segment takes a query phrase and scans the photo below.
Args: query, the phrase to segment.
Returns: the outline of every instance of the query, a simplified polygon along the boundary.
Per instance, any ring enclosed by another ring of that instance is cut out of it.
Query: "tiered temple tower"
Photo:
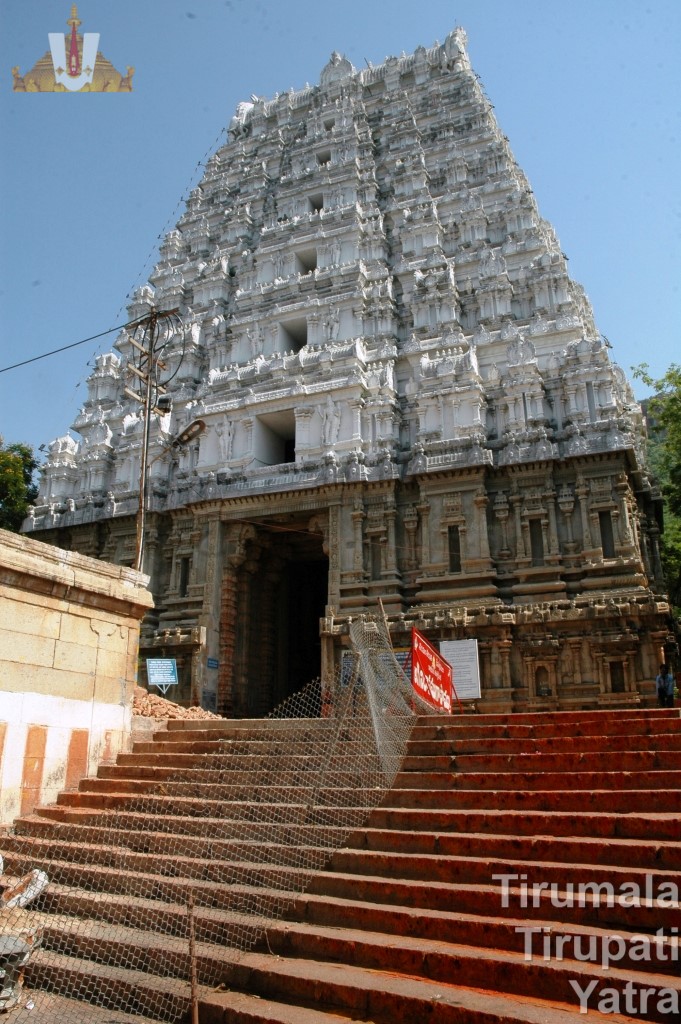
[[[316,86],[238,105],[226,145],[212,157],[176,228],[166,237],[150,281],[136,293],[129,316],[178,307],[184,324],[163,354],[173,408],[152,417],[149,455],[151,480],[145,569],[151,576],[157,611],[146,621],[142,652],[178,656],[184,679],[180,696],[234,715],[258,715],[319,672],[328,678],[344,647],[349,620],[385,604],[396,645],[407,644],[413,623],[432,639],[478,639],[484,710],[508,710],[629,704],[648,692],[669,633],[658,550],[660,503],[646,470],[641,412],[622,371],[613,363],[582,288],[571,279],[553,228],[543,219],[468,60],[464,31],[457,29],[442,44],[359,71],[335,52]],[[143,418],[125,391],[135,340],[123,330],[112,353],[98,357],[74,431],[50,445],[39,502],[24,527],[46,540],[124,565],[133,562]],[[185,450],[172,447],[172,439],[198,419],[206,429]]]

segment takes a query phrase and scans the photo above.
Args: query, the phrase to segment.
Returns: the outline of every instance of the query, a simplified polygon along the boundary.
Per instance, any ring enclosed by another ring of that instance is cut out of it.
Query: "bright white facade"
[[[542,216],[467,58],[464,32],[456,29],[443,44],[360,71],[334,53],[315,87],[238,105],[226,145],[213,156],[180,221],[161,246],[159,263],[129,309],[131,320],[155,308],[179,308],[184,324],[164,355],[173,411],[152,419],[150,523],[145,571],[151,573],[158,612],[147,622],[146,648],[179,655],[194,698],[234,714],[259,713],[318,672],[328,673],[344,642],[349,617],[374,612],[381,596],[397,643],[406,642],[411,623],[437,639],[478,638],[485,707],[594,706],[636,699],[654,674],[669,630],[658,551],[659,502],[645,470],[642,417],[622,370],[613,363],[582,288],[571,280],[555,232]],[[88,380],[89,395],[73,427],[82,440],[63,437],[50,446],[39,502],[25,526],[46,539],[124,564],[133,561],[142,422],[137,406],[124,392],[135,350],[125,331]],[[207,429],[187,450],[169,449],[172,439],[198,418]]]

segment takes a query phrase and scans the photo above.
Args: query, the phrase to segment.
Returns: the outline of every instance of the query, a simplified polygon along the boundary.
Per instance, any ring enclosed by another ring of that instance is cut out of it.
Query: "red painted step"
[[[681,884],[681,720],[676,710],[647,710],[419,718],[397,783],[364,825],[354,829],[341,849],[328,855],[334,831],[305,826],[305,805],[316,780],[299,784],[306,746],[329,722],[170,722],[164,730],[51,806],[19,821],[3,852],[10,873],[49,863],[54,880],[38,906],[46,931],[46,951],[32,958],[30,980],[66,992],[70,979],[89,973],[114,993],[138,990],[141,1009],[177,998],[172,978],[122,967],[133,951],[162,946],[180,974],[187,968],[183,931],[190,888],[195,899],[200,983],[217,963],[229,992],[200,988],[200,1024],[322,1024],[352,1019],[384,1024],[498,1024],[505,1022],[544,1024],[582,1020],[580,997],[588,1002],[589,1019],[675,1021],[668,1009],[681,995],[678,937]],[[258,949],[235,958],[228,945],[231,934],[253,924],[240,916],[241,896],[284,913]],[[263,797],[283,827],[275,843],[263,825],[248,820],[250,802]],[[294,890],[301,871],[292,864],[288,843],[305,851],[316,867],[304,896]],[[333,795],[347,803],[355,779],[350,755]],[[278,749],[280,770],[262,778],[262,765]],[[235,766],[227,786],[218,766],[226,751]],[[111,846],[112,828],[128,837],[124,851]],[[614,953],[607,972],[590,954]],[[123,877],[130,896],[117,894]],[[266,850],[268,863],[254,860]]]

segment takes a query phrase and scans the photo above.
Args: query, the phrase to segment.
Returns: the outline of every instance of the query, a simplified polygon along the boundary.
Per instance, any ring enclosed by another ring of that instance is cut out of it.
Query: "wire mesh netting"
[[[74,1024],[146,1019],[167,1022],[180,1021],[203,986],[227,985],[243,954],[262,939],[269,923],[285,914],[391,787],[402,760],[413,721],[412,691],[394,656],[384,621],[363,618],[350,626],[351,644],[330,687],[312,683],[258,723],[215,720],[158,733],[153,743],[139,744],[75,793],[65,794],[58,804],[20,821],[2,840],[5,865],[0,910],[0,1006],[15,1024],[46,1020]]]

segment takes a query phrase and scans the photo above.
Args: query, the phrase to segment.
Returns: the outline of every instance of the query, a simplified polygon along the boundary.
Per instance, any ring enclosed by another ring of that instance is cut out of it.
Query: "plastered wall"
[[[41,804],[53,803],[62,789],[76,787],[81,778],[96,771],[99,764],[111,760],[127,745],[130,733],[133,691],[136,677],[140,619],[152,605],[146,577],[127,568],[115,566],[0,530],[0,824],[7,824]]]

